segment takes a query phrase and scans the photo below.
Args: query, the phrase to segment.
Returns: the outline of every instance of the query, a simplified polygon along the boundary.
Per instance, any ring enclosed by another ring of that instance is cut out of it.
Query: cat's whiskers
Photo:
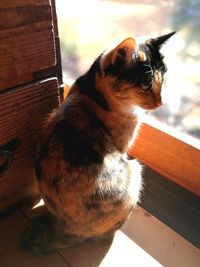
[[[165,73],[166,71],[166,67],[165,66],[161,66],[157,71],[162,71],[163,69]]]
[[[147,71],[144,73],[153,73],[153,70],[149,70],[151,71]]]
[[[165,66],[163,66],[158,69],[159,70],[161,70],[165,68]]]
[[[150,64],[142,64],[145,66],[151,68]]]
[[[150,64],[143,64],[144,66],[150,68],[152,71],[152,68]]]
[[[149,68],[149,70],[144,72],[146,73],[145,74],[151,73],[149,74],[153,75],[151,76],[154,77],[154,72],[152,66],[148,64],[143,64],[144,66]]]

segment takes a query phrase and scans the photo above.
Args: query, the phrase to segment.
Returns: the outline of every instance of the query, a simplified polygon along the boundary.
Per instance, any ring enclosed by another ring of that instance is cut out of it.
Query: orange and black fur
[[[125,154],[132,139],[137,122],[137,117],[134,112],[135,107],[140,107],[147,110],[156,108],[161,105],[161,90],[163,82],[163,78],[166,68],[159,50],[162,45],[173,33],[149,40],[142,44],[137,44],[135,40],[131,38],[126,39],[115,48],[99,56],[86,74],[77,79],[70,89],[67,99],[50,117],[45,128],[36,163],[36,174],[39,182],[41,194],[50,213],[34,219],[24,235],[24,245],[35,254],[51,251],[56,248],[74,246],[88,239],[104,237],[115,232],[126,220],[132,209],[138,202],[141,188],[141,166],[134,160],[128,160]]]

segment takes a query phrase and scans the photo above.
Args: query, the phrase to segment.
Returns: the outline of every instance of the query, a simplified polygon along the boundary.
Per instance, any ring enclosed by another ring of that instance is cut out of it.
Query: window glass
[[[176,30],[178,31],[166,45],[162,51],[165,55],[165,59],[168,69],[165,86],[163,92],[164,105],[153,112],[149,114],[157,119],[197,138],[200,137],[200,0],[142,0],[138,1],[130,0],[121,1],[89,0],[76,0],[70,1],[56,0],[61,45],[64,82],[69,84],[80,75],[86,71],[96,57],[107,47],[114,42],[130,36],[135,37],[155,37]]]

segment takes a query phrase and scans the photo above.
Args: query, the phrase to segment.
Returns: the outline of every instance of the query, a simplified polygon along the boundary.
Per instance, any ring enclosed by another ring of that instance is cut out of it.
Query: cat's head
[[[161,93],[162,86],[166,69],[166,67],[163,61],[163,56],[160,52],[160,49],[163,45],[175,32],[156,38],[147,40],[143,43],[137,44],[136,40],[132,38],[127,38],[116,47],[107,53],[104,54],[101,59],[101,71],[105,81],[109,86],[110,90],[115,98],[121,105],[138,106],[147,110],[156,108],[162,104]]]

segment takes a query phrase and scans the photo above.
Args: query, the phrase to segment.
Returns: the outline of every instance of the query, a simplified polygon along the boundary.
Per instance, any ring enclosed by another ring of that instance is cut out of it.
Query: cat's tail
[[[64,228],[63,224],[58,221],[55,217],[50,214],[46,214],[33,218],[30,223],[27,227],[22,237],[22,247],[26,250],[32,253],[33,255],[38,256],[49,253],[57,249],[76,246],[84,241],[82,238],[66,235],[64,232]]]

